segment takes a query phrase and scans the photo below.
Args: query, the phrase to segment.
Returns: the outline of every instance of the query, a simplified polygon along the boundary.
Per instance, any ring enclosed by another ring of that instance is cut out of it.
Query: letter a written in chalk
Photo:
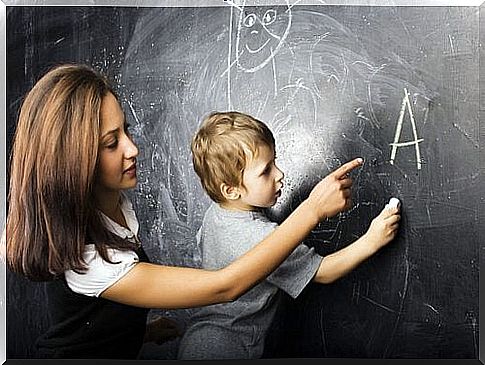
[[[421,156],[420,152],[419,143],[423,141],[423,139],[418,139],[417,130],[412,108],[410,102],[408,89],[404,88],[404,95],[398,120],[393,143],[389,144],[392,146],[390,162],[392,164],[394,164],[395,159],[398,147],[403,147],[415,145],[415,149],[417,165],[417,169],[420,170],[421,168]],[[409,118],[411,123],[414,140],[407,142],[399,142],[401,134],[404,117],[404,115],[407,108],[409,114]]]

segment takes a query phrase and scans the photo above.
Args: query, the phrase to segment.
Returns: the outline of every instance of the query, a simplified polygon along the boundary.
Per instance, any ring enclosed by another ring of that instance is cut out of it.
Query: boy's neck
[[[218,203],[218,205],[222,208],[227,210],[238,211],[261,211],[264,209],[263,208],[251,206],[244,204],[242,204],[238,201],[224,201],[226,202]]]

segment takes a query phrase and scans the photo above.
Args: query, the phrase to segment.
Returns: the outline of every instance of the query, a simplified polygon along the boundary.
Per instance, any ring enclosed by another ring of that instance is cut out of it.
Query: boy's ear
[[[225,199],[230,200],[236,200],[240,198],[241,194],[240,195],[240,190],[236,187],[230,186],[224,183],[221,183],[220,187],[222,195],[223,195]]]

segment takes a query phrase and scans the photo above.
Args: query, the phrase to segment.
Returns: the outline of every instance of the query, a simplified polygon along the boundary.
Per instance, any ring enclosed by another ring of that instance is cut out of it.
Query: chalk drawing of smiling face
[[[271,61],[281,47],[289,32],[291,25],[291,9],[289,5],[279,8],[272,8],[252,7],[251,9],[243,7],[239,9],[239,17],[237,26],[236,45],[236,59],[238,67],[246,72],[254,72],[262,68]]]

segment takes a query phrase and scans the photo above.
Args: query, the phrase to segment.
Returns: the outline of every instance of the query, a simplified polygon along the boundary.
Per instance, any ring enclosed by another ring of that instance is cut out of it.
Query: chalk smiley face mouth
[[[263,48],[265,48],[268,43],[269,43],[270,39],[267,39],[265,43],[263,43],[260,47],[255,50],[251,49],[246,43],[245,47],[248,51],[248,52],[252,54],[260,52]]]

